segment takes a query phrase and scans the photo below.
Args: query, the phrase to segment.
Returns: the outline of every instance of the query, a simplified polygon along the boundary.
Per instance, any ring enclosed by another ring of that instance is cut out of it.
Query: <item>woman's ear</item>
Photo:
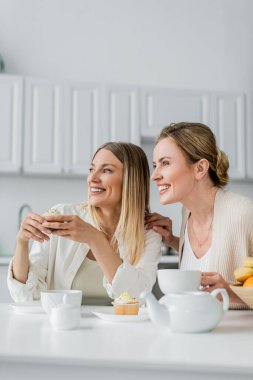
[[[201,179],[205,176],[209,169],[209,162],[205,159],[201,159],[194,165],[196,165],[195,176],[196,174],[196,179]]]

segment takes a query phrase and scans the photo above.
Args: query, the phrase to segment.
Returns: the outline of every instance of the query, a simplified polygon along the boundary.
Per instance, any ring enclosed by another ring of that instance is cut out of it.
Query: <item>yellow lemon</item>
[[[239,267],[234,271],[234,275],[237,281],[242,282],[243,282],[249,278],[249,277],[253,276],[253,268],[243,267]]]

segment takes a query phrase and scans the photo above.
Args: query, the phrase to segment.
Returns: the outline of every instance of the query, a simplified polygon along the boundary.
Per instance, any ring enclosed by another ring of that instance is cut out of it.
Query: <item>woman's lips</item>
[[[160,195],[164,194],[170,187],[170,185],[159,185],[158,188]]]
[[[104,188],[96,187],[90,187],[90,189],[89,194],[93,196],[94,195],[96,196],[101,194],[105,192],[105,189]]]

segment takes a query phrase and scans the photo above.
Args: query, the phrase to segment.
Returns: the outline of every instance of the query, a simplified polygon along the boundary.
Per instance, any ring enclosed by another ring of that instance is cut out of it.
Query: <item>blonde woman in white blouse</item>
[[[179,202],[183,205],[182,221],[180,238],[173,235],[171,219],[155,213],[149,214],[146,218],[147,227],[161,234],[164,243],[172,247],[180,253],[180,269],[199,269],[202,273],[201,285],[209,292],[216,288],[225,288],[230,296],[231,308],[244,308],[242,302],[232,291],[229,285],[235,281],[234,270],[242,265],[243,259],[248,256],[253,256],[253,200],[223,189],[229,180],[228,175],[229,162],[226,154],[217,147],[215,137],[209,127],[199,123],[189,123],[183,122],[165,127],[158,136],[154,150],[154,171],[151,178],[156,182],[160,196],[160,203],[164,205]]]
[[[101,146],[95,153],[90,166],[90,173],[87,180],[88,186],[89,199],[87,203],[71,205],[63,204],[54,206],[63,215],[43,216],[33,213],[29,214],[23,222],[17,237],[17,244],[15,254],[10,264],[8,276],[8,283],[11,295],[15,301],[25,301],[39,298],[41,290],[52,289],[81,289],[85,297],[118,297],[122,291],[127,291],[134,297],[138,297],[143,290],[151,290],[156,278],[156,272],[160,254],[161,236],[151,230],[146,230],[144,224],[145,213],[149,212],[149,168],[146,156],[143,150],[134,144],[109,142]],[[32,238],[34,243],[29,254],[29,242]]]

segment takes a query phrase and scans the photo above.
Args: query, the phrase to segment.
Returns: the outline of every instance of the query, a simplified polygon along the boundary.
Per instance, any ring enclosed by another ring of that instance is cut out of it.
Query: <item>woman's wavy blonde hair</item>
[[[229,161],[227,156],[223,151],[218,148],[215,136],[209,127],[201,123],[179,122],[181,123],[173,123],[168,126],[163,128],[156,140],[156,144],[161,140],[168,137],[172,138],[174,142],[178,145],[185,155],[189,162],[194,163],[204,158],[209,162],[209,168],[208,173],[214,185],[218,187],[223,187],[228,184],[229,180],[228,172],[229,166]]]
[[[150,212],[149,202],[150,194],[150,172],[147,158],[145,152],[138,146],[132,143],[118,142],[107,142],[98,148],[93,157],[92,160],[101,149],[106,149],[113,153],[123,165],[123,176],[122,191],[121,210],[119,220],[115,231],[111,241],[112,246],[116,246],[117,242],[123,242],[126,247],[126,259],[133,265],[137,264],[140,259],[144,246],[144,233],[145,229],[144,224],[145,213]],[[88,209],[98,229],[103,230],[99,220],[97,208],[88,203]]]

